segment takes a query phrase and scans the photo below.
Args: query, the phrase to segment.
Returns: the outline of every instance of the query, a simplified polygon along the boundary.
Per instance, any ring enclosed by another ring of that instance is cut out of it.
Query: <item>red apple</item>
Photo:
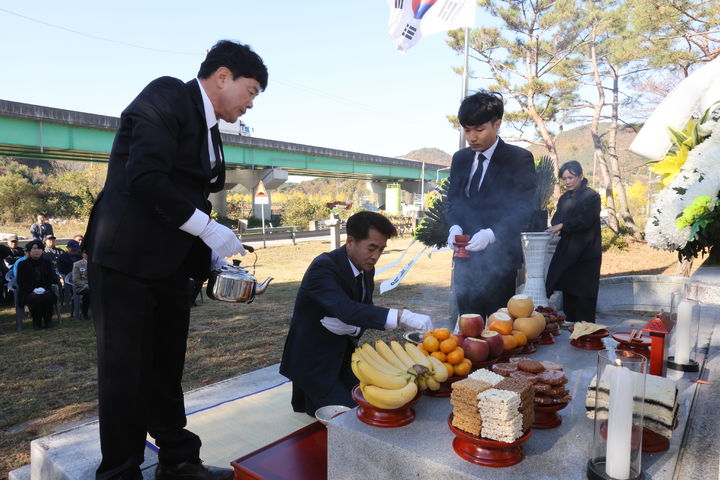
[[[480,337],[481,333],[485,326],[484,318],[479,314],[470,313],[460,315],[459,320],[459,332],[466,337]]]
[[[480,338],[470,337],[466,337],[462,345],[466,358],[470,359],[473,363],[473,365],[486,361],[490,355],[490,348],[488,342]]]
[[[462,346],[465,336],[461,334],[451,334],[450,338],[453,338],[458,346]]]
[[[493,330],[486,330],[488,329],[482,331],[481,338],[485,340],[488,344],[490,349],[489,354],[490,358],[494,358],[499,356],[503,352],[504,346],[504,342],[501,334]]]

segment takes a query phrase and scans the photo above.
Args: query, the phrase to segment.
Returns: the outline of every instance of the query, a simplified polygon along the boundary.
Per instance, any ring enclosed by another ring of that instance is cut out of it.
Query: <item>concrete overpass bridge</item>
[[[447,177],[448,171],[443,165],[427,164],[411,160],[381,156],[223,133],[228,189],[240,183],[253,192],[261,179],[270,191],[287,181],[288,174],[367,180],[373,192],[378,193],[380,204],[384,203],[387,184],[400,184],[402,189],[419,194],[425,183]],[[9,101],[0,99],[0,156],[29,159],[107,162],[116,130],[119,126],[119,118]],[[212,200],[218,211],[224,213],[224,193],[220,192]],[[266,211],[269,217],[269,204]]]

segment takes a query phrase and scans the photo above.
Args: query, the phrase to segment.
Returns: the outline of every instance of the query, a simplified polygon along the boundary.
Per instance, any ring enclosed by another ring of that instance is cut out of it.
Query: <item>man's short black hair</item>
[[[363,211],[355,214],[348,218],[346,225],[347,235],[352,237],[356,240],[363,240],[368,238],[370,228],[373,228],[383,235],[387,238],[391,238],[397,236],[397,231],[388,218],[381,214],[369,211]]]
[[[459,124],[464,127],[471,126],[479,126],[489,122],[494,122],[503,118],[504,108],[501,92],[490,92],[481,90],[467,97],[463,100],[459,108],[458,115]]]
[[[250,46],[228,40],[220,40],[211,48],[201,65],[197,77],[203,79],[210,77],[217,69],[224,66],[232,72],[233,80],[239,77],[252,78],[257,80],[263,91],[267,87],[268,79],[268,71],[260,56],[252,50]]]
[[[43,242],[40,240],[31,240],[33,241],[28,242],[25,247],[26,252],[30,252],[32,250],[33,246],[37,246],[39,249],[44,250],[45,247]]]

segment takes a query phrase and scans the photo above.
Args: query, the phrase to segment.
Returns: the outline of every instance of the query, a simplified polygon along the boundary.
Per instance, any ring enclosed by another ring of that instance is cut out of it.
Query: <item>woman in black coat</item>
[[[563,309],[567,320],[573,322],[578,321],[595,322],[595,317],[601,264],[602,258],[600,220],[601,201],[598,193],[588,187],[580,163],[576,161],[569,161],[562,165],[559,171],[560,177],[567,190],[560,198],[548,232],[557,234],[561,237],[549,266],[546,281],[546,291],[548,298],[556,290],[563,291]]]
[[[59,280],[53,269],[52,262],[43,257],[44,247],[43,243],[37,239],[26,244],[26,251],[30,253],[28,258],[18,264],[17,276],[19,299],[22,305],[28,305],[32,316],[34,329],[47,328],[52,327],[51,320],[53,307],[57,299],[52,289],[52,284],[57,284]]]

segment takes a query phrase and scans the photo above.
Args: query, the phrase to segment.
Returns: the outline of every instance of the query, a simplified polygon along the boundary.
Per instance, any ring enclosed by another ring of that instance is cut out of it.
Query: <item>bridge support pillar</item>
[[[376,206],[381,209],[385,209],[386,199],[386,192],[387,184],[388,183],[384,182],[371,181],[367,183],[367,188],[372,192],[377,195],[377,202]]]
[[[246,169],[234,169],[226,172],[228,182],[232,183],[233,186],[239,183],[249,190],[253,193],[253,215],[260,219],[262,215],[261,207],[265,209],[265,218],[270,220],[271,211],[272,191],[287,181],[288,177],[288,171],[278,168],[269,168],[267,169],[252,170]],[[256,205],[254,196],[256,187],[262,179],[268,193],[269,203],[266,205]]]

